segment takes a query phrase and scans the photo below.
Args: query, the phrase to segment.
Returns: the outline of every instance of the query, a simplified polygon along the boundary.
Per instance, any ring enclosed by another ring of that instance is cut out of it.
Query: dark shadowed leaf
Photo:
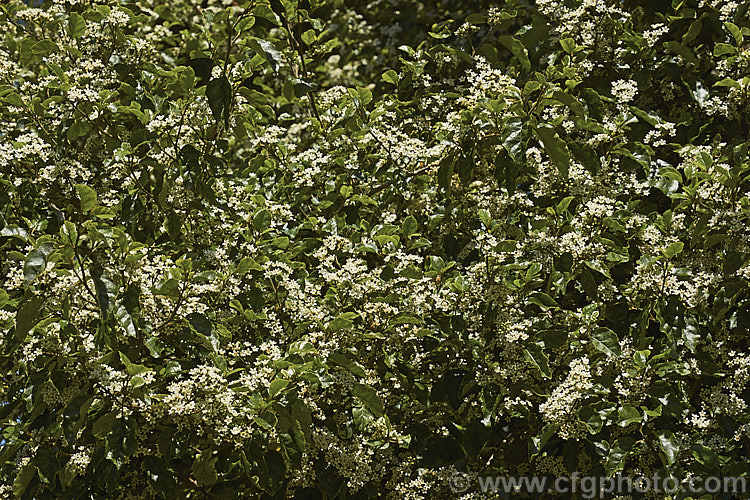
[[[372,412],[375,417],[381,417],[384,413],[383,405],[375,390],[370,386],[363,384],[355,384],[352,388],[352,394],[363,402],[370,412]]]
[[[216,121],[224,120],[227,127],[229,119],[233,96],[232,86],[226,76],[211,79],[206,86],[206,95],[208,99],[209,106]]]
[[[44,301],[44,297],[34,296],[22,305],[16,315],[16,323],[15,332],[16,338],[20,340],[24,338],[37,322],[40,315],[40,310]]]
[[[283,55],[276,48],[271,42],[261,39],[249,39],[247,42],[250,46],[270,64],[274,72],[278,72],[281,67],[284,63]]]
[[[28,284],[39,276],[46,269],[47,259],[53,249],[53,243],[44,243],[29,253],[25,260],[23,269],[24,279]]]
[[[545,125],[537,127],[536,131],[542,142],[546,151],[553,163],[557,168],[560,175],[563,180],[567,180],[569,171],[570,161],[569,153],[565,144],[562,140],[558,138],[555,131],[552,127]]]

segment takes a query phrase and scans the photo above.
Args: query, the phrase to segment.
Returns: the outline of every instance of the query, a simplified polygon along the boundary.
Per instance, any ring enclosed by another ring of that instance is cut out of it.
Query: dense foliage
[[[0,495],[24,498],[455,498],[446,481],[456,470],[476,474],[645,474],[745,476],[749,471],[750,329],[750,219],[750,76],[748,3],[720,0],[437,1],[249,0],[152,0],[11,2],[0,3],[0,327],[4,333],[0,358]]]

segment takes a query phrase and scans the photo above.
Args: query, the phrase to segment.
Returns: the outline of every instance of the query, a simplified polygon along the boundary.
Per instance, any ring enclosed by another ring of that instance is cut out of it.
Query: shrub
[[[12,2],[0,4],[0,249],[2,350],[0,492],[22,498],[453,498],[449,480],[457,471],[475,475],[610,475],[747,476],[750,359],[748,355],[750,216],[748,3],[725,1],[602,0],[415,3],[377,0],[366,5],[339,0],[157,1],[153,0]]]

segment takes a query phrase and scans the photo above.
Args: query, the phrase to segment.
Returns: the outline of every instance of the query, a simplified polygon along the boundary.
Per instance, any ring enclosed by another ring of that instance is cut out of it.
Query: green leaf
[[[720,466],[720,461],[719,457],[715,451],[703,445],[695,444],[690,447],[694,458],[703,465],[717,470]]]
[[[199,485],[204,486],[210,486],[216,484],[218,480],[218,475],[210,459],[210,455],[201,454],[201,455],[198,459],[194,461],[192,468],[193,473]]]
[[[157,337],[150,337],[145,340],[144,344],[147,348],[151,356],[155,358],[160,358],[162,353],[164,350],[164,345],[162,341]]]
[[[463,154],[458,157],[456,165],[458,174],[461,181],[464,186],[468,186],[474,178],[474,173],[476,165],[473,159],[469,155]]]
[[[271,215],[269,211],[265,209],[261,209],[253,218],[253,227],[259,232],[263,232],[270,228],[271,222]]]
[[[725,275],[733,275],[749,260],[742,253],[736,252],[728,252],[725,259],[722,270]],[[0,299],[0,303],[2,302]]]
[[[717,43],[714,47],[713,55],[718,57],[726,55],[733,55],[737,53],[737,49],[733,46],[725,43]]]
[[[206,96],[214,118],[218,123],[223,117],[225,125],[228,127],[230,113],[233,97],[233,90],[231,85],[226,76],[222,76],[212,79],[206,86]]]
[[[404,221],[402,224],[402,234],[407,238],[417,233],[418,231],[418,224],[415,218],[410,215],[404,219]]]
[[[354,312],[346,312],[341,314],[331,321],[328,327],[329,331],[334,331],[348,329],[353,327],[353,322],[352,320],[358,317],[358,314]]]
[[[81,211],[84,213],[88,213],[96,204],[97,200],[97,196],[95,190],[88,186],[83,184],[76,184],[75,187],[79,197]]]
[[[85,34],[86,30],[86,22],[84,18],[79,14],[75,12],[72,12],[69,17],[68,22],[68,34],[71,38],[75,39],[80,38]]]
[[[512,160],[517,163],[523,160],[523,132],[524,120],[519,117],[511,117],[506,121],[502,131],[501,138],[503,148],[505,149]]]
[[[270,382],[269,388],[269,397],[273,398],[282,390],[289,385],[290,381],[285,379],[275,379]]]
[[[679,55],[687,62],[694,65],[698,65],[699,61],[695,54],[693,50],[687,47],[679,42],[675,40],[669,40],[666,44],[667,49],[674,53]]]
[[[541,272],[542,268],[542,264],[539,262],[532,262],[528,269],[527,270],[526,275],[526,279],[531,278],[537,275]]]
[[[439,273],[440,273],[444,270],[446,265],[444,259],[439,256],[430,256],[430,269]]]
[[[140,364],[132,363],[128,357],[123,352],[119,352],[119,357],[121,361],[125,367],[127,372],[131,377],[150,371],[151,369],[144,365]]]
[[[36,323],[39,316],[40,310],[44,302],[44,297],[34,296],[23,304],[16,313],[15,328],[15,335],[17,340],[23,340]]]
[[[601,97],[593,88],[584,88],[581,92],[588,108],[588,115],[592,118],[599,121],[603,120],[604,116],[604,105]]]
[[[37,474],[37,468],[32,463],[28,463],[21,468],[16,477],[13,483],[13,493],[17,498],[22,497],[31,482]]]
[[[64,244],[72,246],[76,245],[78,240],[78,232],[75,224],[71,222],[66,220],[61,228],[59,233]]]
[[[537,90],[541,88],[541,83],[538,81],[534,80],[530,80],[525,83],[522,91],[522,95],[527,96],[531,94]]]
[[[668,259],[672,259],[676,255],[682,252],[684,248],[684,244],[681,240],[670,244],[663,252],[664,257]]]
[[[261,271],[264,269],[251,257],[243,257],[237,265],[236,273],[241,274],[245,274],[252,270]]]
[[[280,0],[269,0],[270,5],[273,12],[277,15],[284,21],[287,16],[286,10],[284,6]]]
[[[352,394],[364,403],[365,405],[376,418],[378,418],[384,414],[384,407],[375,390],[368,385],[356,383],[352,388]]]
[[[195,85],[195,71],[192,67],[188,66],[182,66],[176,69],[180,70],[178,79],[181,89],[186,92],[192,89]]]
[[[569,196],[564,198],[557,204],[555,209],[555,213],[559,215],[564,213],[567,211],[570,204],[575,198],[574,196]]]
[[[93,423],[92,430],[93,435],[98,438],[103,438],[112,431],[117,415],[118,411],[111,411],[101,416]]]
[[[621,354],[621,346],[617,334],[608,328],[604,327],[598,327],[592,334],[592,342],[595,348],[611,357],[620,356]]]
[[[567,181],[568,177],[570,159],[569,154],[566,146],[564,142],[556,136],[555,130],[551,126],[545,125],[537,127],[536,131],[544,145],[545,150],[558,170],[562,179]]]
[[[417,267],[413,265],[409,265],[402,269],[399,273],[399,275],[407,278],[414,279],[421,279],[423,275],[422,271]]]
[[[40,275],[46,268],[48,257],[52,251],[53,247],[52,243],[44,243],[29,253],[25,260],[23,270],[24,280],[26,283],[30,283]]]
[[[364,377],[365,373],[362,367],[345,354],[341,353],[334,352],[328,355],[328,362],[337,365],[344,367],[348,370],[354,375],[358,377]]]
[[[463,447],[469,457],[476,458],[487,445],[492,434],[492,428],[480,422],[475,422],[470,424],[464,433],[463,440]]]
[[[136,327],[130,314],[126,307],[121,304],[115,309],[114,315],[118,322],[125,332],[126,336],[136,337]]]
[[[358,106],[362,107],[368,105],[372,100],[372,93],[369,89],[362,87],[358,87],[348,90],[350,95],[358,104]]]
[[[205,336],[209,337],[214,335],[214,327],[212,322],[205,316],[196,312],[194,312],[187,315],[186,317],[192,329],[201,334]]]
[[[574,39],[572,38],[562,38],[559,43],[565,52],[572,55],[574,52],[576,47],[576,43]]]
[[[46,447],[40,447],[35,454],[31,462],[36,466],[39,477],[42,482],[48,484],[51,482],[54,483],[56,475],[60,471],[61,465],[56,450]]]
[[[167,232],[173,240],[177,240],[181,235],[182,220],[174,211],[170,210],[167,215]]]
[[[468,15],[465,19],[464,22],[475,25],[482,24],[487,22],[487,18],[486,14],[478,13]]]
[[[666,461],[666,465],[669,466],[673,465],[676,461],[679,455],[680,449],[677,439],[673,433],[668,430],[664,430],[657,433],[660,447],[664,455]]]
[[[153,294],[166,296],[176,300],[178,299],[180,294],[179,289],[179,281],[173,278],[170,278],[163,283],[158,287],[154,287]]]
[[[521,64],[522,68],[526,71],[530,71],[531,67],[527,49],[524,46],[518,39],[510,35],[501,35],[496,39],[515,56]]]
[[[536,292],[530,294],[528,301],[539,306],[544,310],[551,308],[559,307],[558,303],[551,297],[547,294],[542,292]]]
[[[10,299],[8,294],[4,289],[0,289],[0,309],[4,307],[9,301]]]
[[[419,325],[424,324],[424,320],[418,316],[408,312],[403,312],[393,316],[389,320],[389,326],[392,326],[406,324],[415,324]]]
[[[42,40],[31,47],[32,52],[39,55],[46,56],[54,52],[57,52],[59,49],[58,45],[54,42],[50,40]]]
[[[24,229],[16,225],[9,225],[4,227],[0,232],[0,236],[7,237],[14,237],[26,241],[28,238],[28,232]]]
[[[598,300],[598,285],[593,275],[587,266],[583,266],[580,270],[580,275],[579,280],[581,284],[586,295],[592,300]]]
[[[94,266],[90,270],[91,275],[94,282],[97,297],[102,313],[107,314],[111,310],[114,305],[114,300],[117,294],[118,289],[117,285],[113,282],[109,271],[98,266]]]
[[[635,439],[626,436],[618,439],[614,445],[609,450],[606,461],[605,470],[607,477],[612,477],[617,471],[621,471],[623,468],[627,457],[635,444]]]
[[[279,488],[287,473],[287,468],[284,459],[280,453],[276,451],[271,451],[264,453],[261,459],[265,465],[265,471],[267,475],[267,481],[270,480],[270,486],[273,488]]]
[[[537,368],[543,377],[550,378],[551,374],[549,366],[549,357],[544,353],[543,348],[540,344],[531,342],[527,346],[524,350],[524,359],[532,365]]]
[[[528,451],[529,459],[532,459],[540,453],[544,446],[560,427],[559,424],[553,423],[549,423],[544,426],[538,434],[529,441],[528,446]]]
[[[261,39],[249,39],[247,42],[250,46],[270,64],[274,72],[278,72],[281,67],[284,63],[284,57],[271,42]]]
[[[619,410],[618,415],[618,425],[622,427],[626,427],[632,423],[636,423],[641,422],[642,418],[639,412],[635,407],[628,405],[623,405],[623,407]]]
[[[439,187],[445,190],[450,190],[455,164],[455,155],[447,155],[440,161],[437,176]]]
[[[318,35],[314,29],[307,29],[300,37],[303,44],[309,47],[316,43],[320,39]]]
[[[391,69],[392,70],[388,70],[382,74],[382,79],[385,81],[394,85],[398,85],[398,81],[399,81],[398,75],[395,71]]]
[[[315,84],[298,78],[292,80],[294,96],[300,98],[308,93],[317,89],[319,87]]]
[[[590,434],[594,435],[599,433],[603,427],[604,422],[601,416],[598,412],[593,412],[585,421],[586,427]]]
[[[707,250],[712,247],[720,243],[729,238],[729,235],[725,233],[715,233],[717,234],[712,234],[705,237],[703,245],[704,250]]]
[[[553,98],[558,101],[568,106],[574,114],[581,117],[585,116],[585,111],[582,105],[576,98],[569,94],[561,91],[555,91],[553,94]]]
[[[716,87],[731,87],[739,89],[743,88],[740,82],[730,78],[725,78],[713,84]]]
[[[724,22],[724,25],[734,38],[737,45],[741,45],[743,41],[744,37],[742,31],[738,26],[733,23],[729,22]]]
[[[702,21],[703,15],[692,22],[688,30],[683,36],[681,41],[684,46],[689,44],[698,37],[702,29]]]

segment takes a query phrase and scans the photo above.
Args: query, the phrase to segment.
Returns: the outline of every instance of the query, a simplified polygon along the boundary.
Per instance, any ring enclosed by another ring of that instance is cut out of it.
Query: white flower
[[[612,82],[611,89],[613,95],[618,102],[618,105],[627,103],[633,100],[638,92],[638,86],[636,82],[632,80],[617,80]]]

